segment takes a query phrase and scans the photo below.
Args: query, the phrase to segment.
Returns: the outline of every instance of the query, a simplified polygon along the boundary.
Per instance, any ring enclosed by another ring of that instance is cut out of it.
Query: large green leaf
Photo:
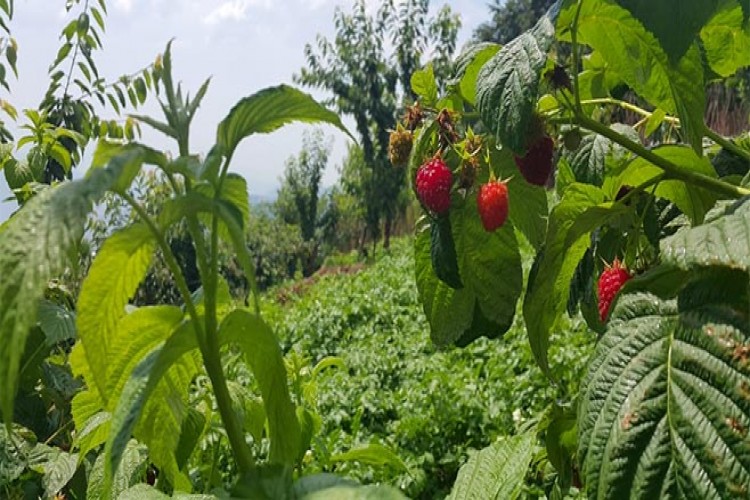
[[[747,433],[750,428],[750,374],[747,368],[750,333],[750,312],[748,308],[747,273],[724,268],[700,275],[673,300],[666,301],[647,293],[629,294],[620,298],[606,333],[598,345],[582,387],[578,423],[581,470],[590,498],[619,499],[625,491],[630,498],[742,498],[747,496],[750,482],[750,454],[747,444]]]
[[[415,240],[415,269],[416,281],[420,299],[430,327],[432,341],[438,345],[447,345],[455,342],[472,326],[476,299],[472,291],[466,288],[458,290],[453,289],[438,278],[434,271],[431,256],[431,239],[429,231],[425,230],[419,232]]]
[[[184,475],[172,471],[179,471],[174,454],[185,413],[189,385],[198,370],[195,354],[198,347],[194,326],[189,320],[177,328],[167,340],[140,359],[127,378],[112,414],[110,433],[105,446],[105,470],[103,491],[109,492],[126,446],[135,430],[139,435],[146,425],[152,425],[151,434],[145,432],[145,437],[151,440],[161,435],[165,443],[155,443],[157,449],[153,450],[154,442],[150,443],[152,456],[162,462],[175,488],[190,489],[190,481]],[[139,421],[140,416],[149,411],[156,422]],[[170,432],[176,435],[168,437],[164,434]]]
[[[713,193],[679,180],[666,180],[658,183],[654,192],[656,196],[670,200],[696,224],[700,224],[708,211],[715,203],[716,197]],[[699,157],[692,149],[683,146],[668,145],[654,148],[653,152],[659,156],[667,159],[687,169],[712,177],[716,177],[716,172],[708,159]],[[641,158],[635,158],[616,181],[616,189],[622,186],[636,186],[663,174],[662,170]]]
[[[232,343],[240,346],[260,388],[268,420],[269,435],[271,443],[269,459],[272,463],[294,464],[300,450],[301,436],[294,405],[291,400],[287,383],[287,374],[278,340],[273,332],[263,320],[245,310],[238,309],[229,314],[220,324],[219,335],[222,343]]]
[[[742,7],[734,0],[721,0],[718,12],[701,31],[701,38],[708,63],[714,72],[723,77],[732,76],[739,68],[750,66],[750,23],[745,23]]]
[[[704,75],[700,50],[696,44],[692,45],[678,62],[672,63],[654,35],[647,31],[640,22],[614,0],[589,0],[582,3],[579,21],[579,40],[589,45],[601,54],[607,62],[607,69],[620,76],[624,82],[652,104],[670,114],[678,114],[681,120],[681,126],[687,140],[698,153],[702,150],[703,116],[705,105],[705,95],[703,87]],[[571,25],[577,4],[572,1],[570,6],[563,10],[560,16],[560,26]],[[570,40],[568,33],[563,35],[564,40]]]
[[[622,208],[617,205],[604,204],[604,193],[594,186],[582,184],[571,184],[565,192],[563,198],[550,215],[546,242],[535,264],[536,271],[531,273],[523,306],[524,315],[532,351],[542,370],[549,374],[547,355],[549,334],[553,326],[566,307],[575,270],[589,245],[588,234],[597,227],[604,224],[612,217],[620,215]]]
[[[98,392],[106,405],[110,395],[106,389],[107,370],[112,361],[109,355],[110,349],[109,345],[120,318],[125,315],[125,308],[146,274],[156,247],[155,237],[146,225],[140,223],[124,228],[105,241],[95,259],[83,284],[77,305],[78,312],[77,323],[79,340],[85,353],[85,360],[93,378],[86,378],[89,388]],[[72,363],[74,373],[85,374],[84,369],[79,362],[82,358],[76,357]]]
[[[511,500],[516,498],[520,495],[526,474],[534,452],[536,437],[533,431],[511,437],[506,437],[475,453],[459,471],[458,475],[448,500]]]
[[[685,0],[675,1],[631,0],[616,0],[619,4],[625,8],[652,33],[656,36],[664,50],[673,62],[679,61],[688,49],[702,28],[712,16],[716,10],[719,0]]]
[[[412,91],[419,97],[422,105],[430,107],[434,107],[437,101],[438,95],[438,88],[432,65],[429,64],[425,67],[416,71],[411,75],[410,82]]]
[[[340,120],[337,114],[327,109],[315,101],[311,96],[296,89],[285,85],[267,88],[241,100],[234,106],[226,118],[220,123],[217,133],[217,142],[223,149],[227,155],[231,156],[237,146],[244,138],[257,133],[271,133],[286,124],[297,121],[310,123],[321,122],[332,124],[351,136]]]
[[[69,257],[82,237],[86,219],[94,203],[113,185],[121,184],[123,179],[129,177],[132,157],[128,154],[123,161],[111,161],[108,167],[91,172],[85,179],[63,184],[58,187],[46,189],[30,200],[5,226],[0,244],[0,347],[0,406],[4,420],[9,421],[13,413],[13,402],[16,391],[19,363],[29,329],[36,323],[38,304],[48,280],[63,272]]]
[[[39,325],[44,334],[47,345],[51,347],[59,343],[68,340],[76,339],[75,313],[59,305],[44,299],[39,305],[38,316]]]
[[[125,448],[120,466],[111,485],[111,496],[120,499],[120,495],[133,486],[141,482],[145,479],[148,463],[148,449],[134,440],[130,440]],[[104,497],[104,476],[105,454],[99,454],[88,477],[87,498],[98,499]]]
[[[503,47],[484,66],[477,76],[477,103],[483,121],[496,136],[498,142],[520,155],[526,152],[526,139],[532,116],[537,100],[541,71],[547,62],[547,53],[554,40],[555,32],[554,24],[559,8],[557,2],[537,23],[534,28],[524,33]]]
[[[478,213],[476,196],[470,196],[463,207],[451,210],[451,219],[458,258],[458,267],[464,286],[472,291],[484,317],[496,324],[498,329],[495,336],[504,333],[512,325],[523,284],[521,259],[513,225],[509,220],[500,228],[492,232],[485,231]]]
[[[661,242],[661,253],[663,261],[677,266],[686,270],[691,271],[701,266],[708,266],[719,265],[741,270],[750,271],[750,252],[748,248],[750,240],[750,198],[745,198],[736,202],[726,209],[721,216],[715,220],[694,228],[683,228]]]

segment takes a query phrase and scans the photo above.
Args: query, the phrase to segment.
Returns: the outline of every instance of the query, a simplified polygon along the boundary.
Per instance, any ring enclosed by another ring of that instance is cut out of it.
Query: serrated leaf
[[[38,302],[49,279],[62,273],[70,256],[82,237],[86,219],[94,203],[112,186],[122,181],[123,172],[127,171],[125,163],[111,162],[108,167],[91,172],[86,179],[62,184],[57,187],[45,189],[31,199],[6,225],[0,243],[0,287],[0,374],[0,407],[7,422],[11,418],[19,368],[19,363],[29,330],[37,319]]]
[[[661,253],[663,261],[689,271],[701,266],[713,266],[718,265],[746,271],[750,271],[750,252],[748,252],[748,243],[750,239],[750,198],[746,197],[727,208],[722,216],[711,222],[692,228],[685,227],[661,242]]]
[[[109,498],[109,491],[126,446],[134,432],[148,442],[152,457],[169,476],[170,481],[175,487],[183,490],[191,488],[189,479],[178,471],[174,454],[182,422],[185,416],[189,385],[199,369],[194,355],[198,347],[194,325],[188,320],[177,328],[166,341],[139,360],[130,374],[124,374],[127,378],[112,414],[111,429],[105,447],[104,498]]]
[[[524,33],[500,49],[484,66],[480,71],[477,78],[477,104],[483,121],[496,136],[498,143],[509,148],[515,153],[521,155],[526,152],[526,139],[532,115],[536,105],[541,72],[547,62],[547,53],[554,40],[555,32],[554,24],[559,10],[559,6],[557,2],[537,23],[534,28]]]
[[[683,181],[673,180],[665,180],[658,183],[653,193],[657,196],[671,201],[696,224],[700,224],[708,211],[716,201],[716,195],[709,191]],[[700,173],[710,177],[716,177],[716,173],[709,160],[705,157],[701,158],[691,149],[685,146],[665,145],[657,147],[652,150],[655,154],[692,171]],[[616,190],[623,186],[633,187],[655,178],[663,174],[662,170],[639,157],[633,160],[619,176],[615,182]]]
[[[692,44],[678,61],[672,63],[654,35],[647,31],[640,22],[614,0],[590,0],[582,3],[578,25],[579,41],[587,44],[600,53],[607,62],[607,70],[617,75],[639,95],[671,115],[677,114],[680,118],[682,130],[687,140],[698,153],[702,151],[703,115],[705,107],[704,74],[700,50],[696,44]],[[560,15],[560,26],[571,24],[577,4],[571,3]],[[569,41],[569,33],[562,38]]]
[[[369,485],[365,486],[353,485],[337,485],[331,487],[311,492],[300,493],[296,498],[300,500],[405,500],[406,498],[401,492],[392,487],[384,485]]]
[[[420,101],[424,106],[433,107],[437,101],[438,95],[438,89],[432,65],[428,64],[427,66],[414,72],[411,76],[410,81],[412,91],[420,98]]]
[[[180,470],[184,470],[190,457],[203,435],[206,425],[206,419],[202,412],[190,407],[183,421],[178,444],[175,450],[175,454],[177,465]]]
[[[578,423],[581,470],[589,494],[601,499],[621,498],[624,491],[634,498],[738,498],[746,496],[750,477],[750,458],[746,442],[750,421],[750,380],[747,369],[747,351],[750,338],[747,286],[748,274],[724,268],[699,278],[684,288],[676,300],[664,301],[651,294],[625,295],[619,299],[606,333],[598,345],[582,386]]]
[[[335,126],[351,137],[351,135],[341,122],[337,114],[327,109],[317,102],[309,95],[286,85],[282,85],[274,87],[267,88],[239,101],[220,124],[217,133],[217,142],[230,157],[242,139],[253,134],[273,132],[284,125],[297,121],[309,123],[328,123]]]
[[[565,309],[570,291],[570,285],[579,262],[589,246],[588,234],[595,228],[607,222],[608,218],[619,214],[619,210],[609,205],[600,206],[604,201],[604,193],[596,187],[584,184],[571,184],[565,192],[561,202],[551,211],[546,241],[535,265],[536,269],[531,273],[523,306],[523,311],[531,348],[537,362],[544,372],[549,375],[549,368],[547,359],[548,341],[551,328]]]
[[[535,442],[535,434],[530,432],[511,437],[507,437],[473,454],[461,468],[448,500],[462,500],[485,499],[489,500],[514,499],[520,495],[526,474],[533,455]]]
[[[277,338],[271,329],[259,318],[244,310],[235,310],[222,321],[218,332],[222,343],[233,343],[241,348],[260,388],[268,419],[269,435],[271,442],[269,456],[271,463],[293,465],[299,455],[301,437],[294,405],[289,394],[286,370]]]
[[[468,47],[456,58],[454,75],[452,79],[448,81],[448,85],[457,85],[461,97],[467,102],[472,105],[476,105],[476,83],[479,72],[486,62],[500,50],[501,46],[497,44],[484,42],[473,44]]]
[[[345,452],[333,455],[328,460],[332,462],[357,462],[378,467],[388,466],[399,472],[408,472],[408,468],[401,458],[390,448],[378,443],[372,443],[362,447],[351,449]]]
[[[113,498],[118,498],[131,487],[142,482],[145,477],[148,464],[148,449],[134,440],[130,440],[126,445],[120,465],[111,486],[111,494]],[[105,454],[100,454],[96,459],[89,475],[86,493],[87,498],[98,499],[104,497],[104,476]]]
[[[620,5],[626,9],[652,33],[653,33],[673,63],[682,58],[703,27],[715,13],[719,0],[682,0],[678,2],[656,2],[648,0],[616,0]],[[677,25],[680,29],[674,29]]]
[[[78,312],[77,321],[79,341],[85,349],[86,359],[93,378],[86,380],[90,388],[95,388],[105,404],[108,400],[107,382],[107,372],[112,360],[109,355],[111,342],[117,329],[118,322],[125,314],[125,307],[148,271],[156,245],[155,237],[146,225],[139,223],[130,226],[116,233],[105,241],[96,257],[82,286],[77,305]],[[75,361],[72,365],[74,372],[81,373],[82,368]]]
[[[732,75],[740,68],[750,66],[750,23],[745,23],[746,17],[743,13],[743,8],[734,0],[721,0],[717,13],[701,31],[700,35],[707,61],[714,72],[723,77],[728,77]]]
[[[75,313],[61,306],[43,299],[39,305],[38,316],[39,325],[45,335],[46,344],[51,347],[59,343],[68,340],[76,339],[75,317]]]
[[[572,152],[565,150],[564,155],[578,182],[602,186],[607,170],[607,161],[611,158],[616,162],[621,160],[629,154],[625,149],[603,136],[596,134],[590,134],[583,137],[578,148]],[[631,127],[620,124],[613,124],[611,128],[617,132],[638,143],[640,139],[637,132]]]

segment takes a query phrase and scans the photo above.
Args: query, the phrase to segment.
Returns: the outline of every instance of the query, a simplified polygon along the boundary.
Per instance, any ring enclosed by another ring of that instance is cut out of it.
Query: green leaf
[[[170,481],[178,490],[191,488],[189,479],[178,472],[174,454],[182,422],[185,416],[188,387],[198,370],[195,353],[198,348],[194,325],[189,321],[181,324],[164,343],[140,359],[130,374],[124,374],[127,378],[112,414],[111,431],[105,446],[105,472],[103,489],[107,498],[116,472],[133,431],[149,440],[151,456],[160,461],[167,474],[171,474]],[[138,420],[150,410],[154,410],[149,419]]]
[[[365,486],[340,484],[326,488],[312,491],[302,490],[299,494],[295,488],[295,492],[299,495],[294,498],[301,500],[405,500],[406,498],[402,493],[393,487],[382,485],[371,485]],[[306,476],[300,480],[300,482],[308,480]]]
[[[566,150],[563,154],[571,168],[578,182],[602,186],[607,171],[608,161],[618,162],[629,155],[628,151],[603,136],[596,134],[590,134],[583,137],[578,148],[573,153]],[[611,128],[634,142],[640,143],[640,139],[637,132],[631,127],[620,124],[613,124]]]
[[[411,76],[410,82],[412,90],[420,99],[423,106],[434,107],[438,97],[438,87],[436,82],[432,64],[428,64],[427,66],[414,72]]]
[[[707,61],[714,72],[723,77],[729,77],[742,67],[750,66],[750,23],[745,23],[746,17],[743,13],[743,8],[734,0],[721,0],[717,13],[701,31],[701,37]]]
[[[459,471],[458,476],[448,499],[453,500],[494,499],[515,499],[520,495],[531,459],[534,451],[536,438],[534,432],[527,432],[516,436],[503,438],[486,448],[474,453]]]
[[[476,105],[476,87],[477,77],[483,65],[500,50],[501,46],[494,43],[477,43],[471,45],[466,49],[456,58],[455,67],[454,78],[447,83],[450,85],[457,85],[460,96],[467,102],[472,105]]]
[[[125,315],[125,307],[146,275],[156,247],[155,237],[146,225],[139,223],[130,226],[116,233],[105,241],[93,262],[86,278],[83,283],[77,305],[78,312],[77,323],[79,340],[93,378],[85,380],[91,389],[95,389],[106,404],[109,395],[106,384],[108,368],[112,362],[110,355],[110,344],[117,329],[119,320]],[[72,366],[75,373],[82,373],[83,368],[77,363],[73,361]]]
[[[509,148],[515,153],[521,155],[526,152],[526,139],[533,112],[536,106],[541,72],[547,62],[547,53],[554,40],[555,30],[554,24],[559,9],[556,3],[537,23],[533,29],[524,33],[502,48],[484,66],[477,76],[477,103],[483,121],[496,136],[498,143]]]
[[[525,181],[519,173],[512,154],[507,148],[499,151],[493,148],[490,152],[490,161],[493,171],[507,182],[508,190],[509,219],[512,223],[526,238],[535,249],[539,250],[544,242],[547,228],[548,206],[546,190],[542,187],[536,186]]]
[[[226,317],[220,325],[219,334],[222,343],[232,343],[240,346],[260,388],[267,414],[270,442],[269,460],[273,463],[293,465],[298,456],[301,436],[294,405],[289,394],[286,370],[277,338],[271,329],[259,318],[244,310],[235,310]]]
[[[703,113],[705,108],[704,77],[702,60],[697,44],[691,45],[686,54],[673,64],[669,60],[667,54],[653,35],[625,9],[621,7],[613,0],[590,0],[582,3],[579,21],[579,40],[599,52],[607,62],[607,70],[617,75],[638,94],[657,107],[672,115],[677,114],[680,118],[683,133],[696,152],[702,152]],[[560,26],[571,24],[577,4],[572,4],[560,14]],[[561,38],[569,41],[569,34]]]
[[[38,319],[39,325],[44,333],[47,345],[51,347],[59,343],[68,340],[76,339],[75,317],[75,313],[63,307],[43,299],[39,305],[38,314]]]
[[[473,293],[467,289],[455,290],[437,278],[434,272],[431,257],[431,238],[429,232],[423,230],[417,234],[415,241],[415,266],[417,287],[424,312],[430,325],[431,337],[433,342],[438,345],[446,345],[455,342],[470,328],[473,320],[476,299]]]
[[[219,497],[208,494],[188,494],[175,492],[173,495],[167,495],[152,487],[146,484],[137,484],[117,496],[118,500],[201,500],[218,500],[225,497]]]
[[[719,0],[682,0],[678,2],[656,2],[648,0],[616,0],[620,5],[626,9],[652,33],[660,43],[672,62],[680,61],[702,28],[706,24],[716,11]]]
[[[111,496],[119,499],[123,493],[136,484],[143,482],[149,462],[148,457],[148,449],[134,440],[130,440],[126,445],[120,465],[111,486]],[[98,499],[104,496],[104,487],[105,455],[101,453],[96,459],[89,475],[86,493],[87,498]]]
[[[93,172],[85,179],[46,189],[32,198],[5,226],[0,243],[0,299],[0,406],[5,420],[10,422],[19,370],[19,363],[29,330],[37,322],[37,309],[48,280],[61,274],[83,235],[84,225],[94,203],[112,186],[120,182],[125,168],[124,164],[111,162],[108,167]]]
[[[509,220],[500,228],[492,232],[485,231],[478,213],[476,196],[469,196],[463,208],[451,209],[451,218],[460,274],[465,287],[472,291],[484,317],[497,325],[496,336],[506,332],[512,324],[523,283],[521,259],[513,225]]]
[[[570,285],[577,266],[589,245],[588,234],[597,227],[606,223],[608,219],[621,214],[621,208],[610,204],[602,205],[604,201],[604,193],[596,187],[584,184],[572,184],[568,188],[559,204],[551,211],[546,242],[535,263],[536,271],[531,273],[524,301],[523,310],[532,351],[538,364],[546,374],[550,373],[547,359],[548,341],[551,329],[566,307],[570,291]]]
[[[582,386],[578,423],[581,471],[589,494],[601,499],[620,498],[625,491],[634,498],[740,498],[746,495],[750,477],[750,456],[747,452],[747,433],[750,428],[750,378],[746,367],[749,337],[747,273],[723,269],[700,277],[683,289],[676,300],[664,301],[651,294],[633,294],[620,297],[607,332],[599,343]]]
[[[459,272],[456,250],[449,218],[444,217],[431,222],[431,254],[433,269],[437,277],[446,284],[455,289],[459,289],[463,287]]]
[[[713,221],[697,227],[680,229],[673,235],[661,241],[661,254],[663,262],[672,264],[690,272],[701,266],[722,266],[746,271],[750,271],[750,252],[748,252],[748,241],[750,241],[750,198],[746,197],[730,206],[722,215]]]
[[[138,121],[146,124],[158,131],[168,136],[176,139],[178,134],[176,130],[171,126],[167,124],[161,122],[150,117],[144,115],[130,114],[129,116]],[[125,107],[124,103],[122,106]]]
[[[206,417],[199,411],[194,408],[190,407],[183,421],[178,444],[175,450],[175,454],[177,465],[180,470],[184,470],[190,457],[202,438],[206,425]]]
[[[42,483],[47,497],[52,498],[68,484],[73,477],[78,467],[78,455],[64,452],[54,448],[50,448],[51,456],[41,466],[43,473]],[[38,447],[45,445],[36,445]]]
[[[401,458],[390,448],[378,443],[372,443],[365,446],[348,450],[346,452],[333,455],[328,459],[332,462],[356,462],[377,467],[387,466],[393,468],[395,471],[409,473],[408,468]]]
[[[716,196],[711,192],[683,181],[673,180],[666,180],[658,183],[654,192],[655,196],[671,200],[684,213],[689,217],[693,224],[700,224],[708,211],[716,201]],[[699,157],[693,150],[687,147],[674,145],[658,146],[652,150],[657,155],[690,170],[712,177],[716,177],[716,172],[708,159]],[[635,158],[615,181],[615,193],[622,186],[636,186],[663,174],[662,170],[641,158]]]
[[[351,137],[351,135],[341,122],[337,114],[327,109],[317,102],[309,95],[286,85],[281,85],[276,87],[267,88],[241,100],[234,106],[226,118],[220,123],[217,133],[217,143],[221,146],[228,156],[231,156],[237,146],[244,138],[257,133],[271,133],[286,124],[297,121],[309,123],[325,122],[335,126]]]

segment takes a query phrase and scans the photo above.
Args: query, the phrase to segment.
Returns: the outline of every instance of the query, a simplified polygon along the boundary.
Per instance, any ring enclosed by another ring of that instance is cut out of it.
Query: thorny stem
[[[580,65],[580,57],[577,36],[578,24],[580,16],[583,0],[578,0],[576,11],[572,26],[571,36],[573,60],[574,68],[573,67],[574,85],[574,95],[577,109],[580,109],[581,104],[579,84],[578,73]]]

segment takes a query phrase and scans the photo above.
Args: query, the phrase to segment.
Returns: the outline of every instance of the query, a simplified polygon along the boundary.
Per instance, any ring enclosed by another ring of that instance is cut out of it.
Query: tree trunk
[[[383,249],[389,249],[390,245],[390,240],[393,224],[393,218],[390,213],[385,216],[384,233],[384,238]]]

